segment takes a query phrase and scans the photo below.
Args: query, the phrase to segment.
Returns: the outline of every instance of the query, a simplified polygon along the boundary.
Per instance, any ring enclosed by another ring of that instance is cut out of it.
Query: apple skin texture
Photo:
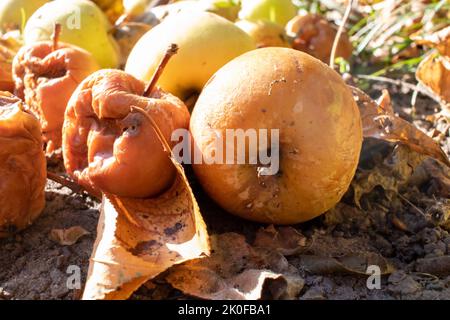
[[[29,226],[43,211],[45,204],[46,166],[46,161],[42,146],[41,131],[39,121],[32,115],[24,110],[21,100],[10,93],[0,91],[0,192],[0,238],[9,236],[16,232]]]
[[[4,32],[10,29],[21,29],[23,25],[37,9],[49,1],[47,0],[0,0],[0,31]],[[24,15],[25,21],[23,21],[22,10]]]
[[[56,0],[46,4],[41,7],[31,16],[26,25],[24,32],[24,39],[26,44],[30,44],[39,41],[50,40],[52,36],[55,23],[61,23],[61,28],[60,41],[78,46],[86,50],[92,54],[102,68],[114,68],[118,66],[120,58],[120,51],[117,44],[112,36],[108,33],[111,28],[109,21],[102,11],[92,2],[87,0]]]
[[[170,44],[176,44],[179,48],[178,53],[171,58],[157,84],[162,89],[184,99],[194,92],[200,92],[207,81],[224,64],[241,54],[256,48],[254,41],[249,35],[226,19],[208,12],[200,12],[192,11],[184,11],[169,17],[149,31],[140,39],[131,52],[124,71],[143,81],[147,82],[155,71]]]
[[[223,208],[231,213],[250,220],[266,223],[281,224],[293,224],[309,220],[325,212],[338,203],[350,185],[358,163],[362,142],[362,126],[359,110],[348,87],[337,73],[319,60],[305,53],[293,49],[272,47],[258,49],[244,54],[225,65],[215,74],[202,91],[192,112],[190,128],[195,146],[205,155],[216,151],[215,141],[205,134],[205,130],[246,129],[279,129],[279,172],[274,175],[260,176],[258,164],[194,164],[193,169],[204,190]]]
[[[172,132],[179,128],[187,129],[189,125],[189,112],[183,102],[176,97],[155,88],[149,97],[144,97],[145,83],[120,70],[104,69],[96,72],[87,78],[80,84],[68,103],[63,130],[63,154],[66,171],[79,183],[89,190],[99,191],[124,197],[143,198],[155,196],[171,186],[176,174],[176,170],[149,120],[139,112],[130,112],[132,106],[143,108],[156,123],[169,144],[176,144],[170,140]]]
[[[297,13],[297,8],[292,2],[292,0],[242,0],[241,5],[241,10],[239,13],[239,18],[243,20],[257,21],[260,20],[267,20],[280,25],[284,27],[287,22],[294,17]]]
[[[13,75],[15,82],[15,92],[17,96],[23,99],[40,121],[47,152],[49,153],[61,147],[62,128],[66,106],[72,94],[82,80],[100,68],[90,53],[82,49],[69,44],[59,43],[57,49],[53,50],[53,43],[49,41],[42,41],[21,48],[13,60]]]

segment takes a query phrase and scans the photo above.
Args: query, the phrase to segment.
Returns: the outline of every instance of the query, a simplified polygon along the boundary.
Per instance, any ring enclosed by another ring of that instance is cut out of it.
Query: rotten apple
[[[86,78],[78,87],[68,103],[63,130],[63,153],[66,170],[77,182],[88,189],[125,197],[145,198],[155,196],[170,186],[174,181],[176,170],[168,155],[156,130],[164,137],[165,141],[171,141],[172,132],[179,128],[188,128],[190,115],[184,103],[176,97],[157,88],[153,88],[155,81],[151,81],[147,89],[143,82],[120,70],[100,70]]]
[[[287,35],[293,38],[292,45],[293,48],[307,53],[317,58],[326,63],[329,63],[329,61],[335,37],[338,29],[331,23],[321,16],[317,14],[306,14],[297,16],[290,20],[286,26]],[[336,57],[341,57],[347,60],[351,57],[353,48],[348,36],[344,31],[339,40],[336,51]]]
[[[34,43],[21,48],[13,60],[13,76],[15,83],[15,94],[24,100],[31,110],[40,120],[47,152],[50,152],[61,147],[61,133],[66,105],[75,89],[82,80],[92,73],[99,69],[97,62],[90,53],[78,47],[69,44],[58,42],[56,36],[55,41],[46,41]]]
[[[46,161],[42,146],[42,139],[39,121],[31,114],[25,111],[22,101],[8,92],[0,92],[0,208],[0,238],[8,236],[30,225],[41,213],[45,205]]]

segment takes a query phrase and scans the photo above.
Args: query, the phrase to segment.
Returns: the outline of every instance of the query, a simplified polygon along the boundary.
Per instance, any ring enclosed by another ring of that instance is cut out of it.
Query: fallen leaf
[[[439,97],[443,104],[447,109],[450,108],[450,26],[423,37],[413,37],[414,41],[419,44],[428,46],[435,49],[430,52],[422,61],[419,65],[416,71],[416,78],[422,84],[438,97]]]
[[[144,283],[174,265],[209,254],[208,234],[198,206],[181,165],[172,159],[178,171],[177,178],[172,187],[163,194],[155,198],[143,199],[121,198],[109,195],[103,198],[97,238],[94,247],[90,262],[87,281],[82,299],[126,299]]]
[[[443,55],[450,56],[450,26],[439,30],[433,33],[422,36],[417,35],[411,37],[417,44],[424,45],[437,49],[439,53]]]
[[[305,237],[295,229],[291,227],[282,227],[276,228],[272,225],[268,226],[269,227],[259,229],[257,233],[253,246],[276,250],[277,251],[285,256],[294,255],[301,251],[306,245],[306,237]]]
[[[317,275],[318,274],[356,274],[367,275],[367,268],[371,265],[375,265],[379,267],[382,275],[391,273],[394,271],[394,267],[384,258],[380,255],[375,253],[365,252],[357,256],[348,256],[336,258],[334,257],[319,256],[313,255],[300,255],[300,263],[307,272]]]
[[[49,236],[50,239],[60,244],[61,245],[69,246],[74,244],[82,237],[89,234],[89,232],[80,226],[75,226],[65,229],[52,229]]]
[[[407,146],[418,153],[430,156],[442,162],[450,167],[450,162],[447,156],[436,142],[409,122],[396,116],[392,113],[392,109],[386,108],[386,109],[379,105],[366,94],[358,88],[352,87],[353,93],[360,110],[363,126],[363,134],[365,138],[374,138],[403,144]]]
[[[415,270],[419,272],[424,273],[431,274],[439,276],[446,276],[450,275],[450,255],[445,255],[447,256],[442,256],[430,258],[417,259],[416,263]]]
[[[443,56],[436,52],[431,52],[420,63],[416,71],[416,76],[417,80],[439,98],[438,101],[440,101],[443,106],[448,108],[450,104],[450,57]]]
[[[173,287],[193,296],[205,299],[237,299],[252,300],[264,298],[279,299],[292,299],[296,297],[303,287],[304,281],[298,274],[296,269],[288,263],[284,256],[271,248],[260,248],[249,245],[241,235],[234,233],[225,233],[211,236],[212,253],[210,257],[197,260],[193,260],[169,269],[166,279]]]
[[[427,184],[433,189],[428,192],[436,197],[446,198],[450,192],[448,188],[450,184],[450,168],[431,158],[417,153],[410,150],[407,146],[399,145],[394,150],[394,151],[381,162],[371,169],[358,168],[354,178],[351,184],[353,191],[353,196],[356,206],[361,208],[360,200],[362,196],[371,192],[375,187],[380,186],[384,191],[385,195],[389,200],[411,187],[415,188]]]

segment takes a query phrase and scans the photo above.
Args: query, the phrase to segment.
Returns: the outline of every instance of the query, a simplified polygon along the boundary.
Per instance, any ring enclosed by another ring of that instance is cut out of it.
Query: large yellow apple
[[[61,30],[60,41],[78,46],[90,52],[94,57],[102,68],[114,68],[118,66],[120,55],[118,46],[114,39],[109,32],[111,28],[111,26],[106,16],[96,4],[87,0],[56,0],[45,4],[41,7],[31,16],[26,25],[24,32],[25,43],[28,44],[38,41],[51,39],[55,23],[61,24]]]
[[[165,90],[183,99],[196,92],[200,92],[207,81],[218,69],[234,58],[257,47],[249,35],[226,19],[212,13],[193,11],[183,11],[167,18],[160,24],[149,31],[141,38],[133,49],[128,58],[125,71],[144,81],[149,81],[156,69],[170,44],[176,44],[179,48],[178,53],[170,60],[157,84]]]
[[[0,31],[4,32],[5,31],[15,29],[21,29],[25,24],[28,18],[40,7],[45,4],[49,0],[0,0]]]

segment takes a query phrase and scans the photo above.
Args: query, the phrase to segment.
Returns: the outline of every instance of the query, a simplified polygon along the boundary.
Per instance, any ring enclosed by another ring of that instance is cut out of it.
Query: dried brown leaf
[[[433,48],[436,48],[440,54],[450,57],[450,26],[449,26],[430,34],[423,36],[413,36],[412,38],[417,44],[426,45]]]
[[[357,274],[366,275],[368,266],[373,265],[379,266],[382,274],[389,274],[394,271],[394,267],[385,259],[382,256],[375,253],[366,252],[356,256],[352,256],[338,257],[340,258],[312,255],[300,255],[300,263],[305,270],[313,274]]]
[[[439,276],[446,276],[450,275],[450,255],[443,256],[430,258],[417,259],[415,267],[416,271],[423,273],[431,274]]]
[[[60,244],[61,245],[67,245],[69,246],[75,244],[82,236],[90,234],[89,233],[89,232],[80,226],[75,226],[65,229],[52,229],[49,235],[49,238],[54,241]]]
[[[450,105],[450,57],[443,56],[436,52],[432,52],[420,63],[416,71],[416,76],[417,80],[430,90],[439,98],[443,105]]]
[[[436,142],[431,138],[407,121],[395,116],[389,108],[386,109],[379,105],[358,88],[352,87],[353,93],[360,110],[363,126],[363,135],[367,138],[369,137],[403,144],[407,146],[418,153],[430,156],[450,166],[449,159]]]
[[[169,271],[166,278],[171,285],[187,294],[205,299],[242,299],[251,300],[269,297],[273,299],[293,299],[298,295],[304,284],[303,278],[299,277],[295,268],[288,264],[287,260],[278,252],[274,250],[253,247],[246,242],[244,237],[235,233],[226,233],[224,234],[211,236],[212,252],[210,257],[203,259],[190,261],[184,264],[173,267]]]
[[[285,256],[293,255],[299,253],[306,245],[306,237],[305,237],[295,229],[291,227],[282,227],[276,228],[272,225],[265,228],[262,228],[257,232],[255,240],[253,244],[254,246],[269,249],[275,250],[284,255]]]
[[[174,265],[209,254],[208,234],[197,203],[181,166],[173,160],[179,174],[172,187],[161,195],[151,199],[143,199],[121,198],[114,196],[104,196],[98,228],[98,233],[91,259],[83,299],[126,299],[142,284]]]

